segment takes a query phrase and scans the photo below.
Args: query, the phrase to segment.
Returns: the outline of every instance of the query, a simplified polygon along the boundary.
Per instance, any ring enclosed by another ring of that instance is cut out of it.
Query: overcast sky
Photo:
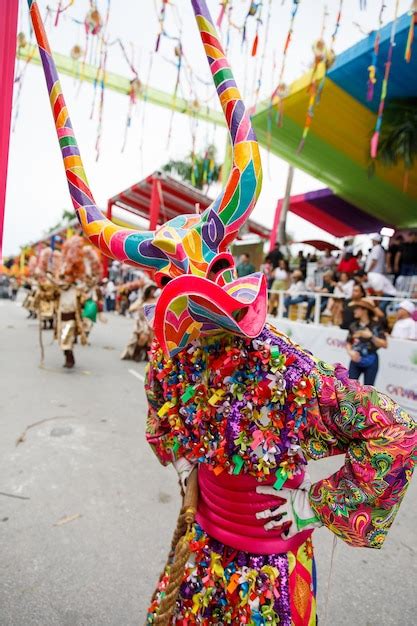
[[[176,113],[172,121],[172,135],[168,145],[167,139],[171,122],[171,112],[149,104],[137,106],[125,151],[121,153],[129,98],[109,91],[105,92],[100,159],[96,162],[97,115],[90,119],[94,93],[92,86],[64,76],[62,85],[90,184],[98,204],[105,208],[107,199],[155,170],[171,157],[183,157],[190,151],[192,139],[191,123],[188,117]],[[39,238],[46,229],[58,221],[64,209],[71,206],[42,71],[39,66],[29,65],[24,75],[19,100],[15,87],[14,128],[11,138],[6,208],[4,255],[16,253],[22,245]],[[108,33],[110,42],[119,37],[134,58],[142,82],[147,82],[151,55],[158,29],[155,7],[161,4],[160,0],[111,0]],[[286,66],[285,82],[289,82],[307,70],[312,60],[311,43],[320,36],[324,3],[328,9],[325,37],[329,40],[340,0],[301,0]],[[200,102],[210,98],[210,106],[217,106],[214,92],[189,0],[175,0],[176,10],[168,9],[166,27],[169,34],[176,36],[181,26],[184,54],[192,70],[188,75]],[[260,98],[269,96],[279,74],[281,52],[288,28],[292,0],[272,0],[272,14],[263,70]],[[344,0],[342,23],[337,38],[336,51],[340,52],[353,44],[377,26],[381,0],[367,0],[367,9],[360,12],[360,0]],[[262,194],[253,215],[255,220],[271,226],[276,202],[284,194],[287,171],[287,163],[263,152],[265,179]],[[67,55],[76,42],[85,48],[83,26],[75,23],[84,19],[89,3],[85,0],[75,0],[73,6],[61,18],[57,29],[50,18],[47,28],[53,50]],[[253,60],[241,49],[241,36],[236,30],[230,37],[230,61],[247,104],[252,104],[264,39],[262,35],[257,59]],[[162,38],[159,55],[154,55],[149,84],[173,93],[176,75],[173,39]],[[201,148],[213,141],[217,147],[219,160],[223,157],[226,141],[225,130],[200,122],[195,133],[197,145]],[[114,44],[108,54],[108,70],[133,77],[118,47]],[[289,221],[289,229],[302,239],[324,234],[293,215]],[[297,170],[293,185],[293,193],[301,193],[322,187],[320,182]],[[234,0],[234,20],[239,26],[243,23],[249,0]],[[27,2],[21,1],[19,29],[29,36]],[[384,22],[390,21],[394,16],[395,0],[385,0]],[[251,46],[254,36],[255,20],[248,20],[247,39]],[[215,19],[218,13],[219,0],[207,0]],[[188,97],[190,90],[185,74],[181,84],[181,91]],[[399,0],[400,14],[408,10],[411,0]],[[58,1],[38,2],[43,15],[47,5],[56,6]],[[98,7],[104,15],[108,0],[98,0]],[[264,18],[269,0],[264,0]],[[275,74],[273,70],[274,55],[277,60]]]

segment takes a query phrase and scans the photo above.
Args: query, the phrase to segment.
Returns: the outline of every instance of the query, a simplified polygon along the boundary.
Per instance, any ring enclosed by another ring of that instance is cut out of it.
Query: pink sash
[[[303,531],[289,539],[281,538],[282,530],[279,528],[266,531],[263,527],[267,520],[256,519],[256,513],[269,508],[273,509],[279,506],[283,501],[278,498],[255,493],[258,485],[273,485],[276,479],[273,475],[267,480],[261,483],[254,477],[247,475],[232,475],[224,471],[216,476],[207,464],[200,464],[198,468],[199,496],[198,508],[196,519],[205,532],[213,538],[232,548],[256,554],[280,554],[296,550],[312,534],[311,530]],[[285,488],[296,488],[302,483],[304,476],[303,472],[293,479],[286,480]]]

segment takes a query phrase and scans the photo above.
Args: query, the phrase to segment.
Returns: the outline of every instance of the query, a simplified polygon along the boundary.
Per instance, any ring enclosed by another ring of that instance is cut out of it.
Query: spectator
[[[299,270],[295,270],[291,275],[291,283],[286,296],[284,300],[284,317],[288,317],[289,311],[289,307],[293,305],[308,301],[308,296],[302,294],[302,292],[305,292],[306,288],[304,281],[302,272]]]
[[[380,273],[362,271],[357,273],[357,279],[364,284],[367,289],[369,295],[385,297],[392,297],[397,295],[397,292],[394,286],[386,276]],[[384,300],[379,303],[379,307],[384,313],[390,301]]]
[[[334,288],[334,297],[330,299],[328,308],[331,310],[332,316],[332,323],[339,326],[342,322],[344,305],[345,301],[351,299],[354,282],[347,272],[341,272],[339,279]]]
[[[336,264],[336,260],[335,258],[331,253],[330,249],[328,247],[325,251],[325,255],[321,257],[319,261],[319,265],[322,269],[329,270],[333,270]]]
[[[274,279],[273,276],[274,269],[273,271],[272,263],[269,261],[265,260],[265,261],[261,266],[260,271],[265,275],[267,283],[268,290],[272,288],[272,284]]]
[[[373,246],[369,254],[365,264],[365,271],[370,272],[381,274],[384,274],[385,270],[385,251],[381,244],[382,238],[380,234],[376,234],[372,236],[372,242]]]
[[[386,273],[394,275],[394,284],[399,274],[399,261],[400,257],[396,255],[401,251],[401,246],[405,240],[401,234],[396,234],[390,241],[389,247],[386,256]],[[396,258],[398,262],[396,268]]]
[[[353,250],[352,246],[347,246],[345,253],[342,258],[338,265],[337,270],[339,272],[345,272],[352,275],[360,269],[360,267],[356,258],[353,254]]]
[[[111,281],[104,277],[103,281],[104,291],[105,305],[105,309],[107,312],[111,312],[115,311],[116,299],[116,288],[115,284],[112,279]]]
[[[361,283],[354,283],[352,290],[352,295],[350,301],[344,303],[344,309],[342,315],[342,322],[339,327],[347,331],[354,320],[353,311],[353,304],[366,297],[366,291]]]
[[[289,285],[289,273],[288,262],[284,259],[280,259],[278,266],[273,273],[272,291],[284,291],[288,289]],[[269,308],[269,313],[276,316],[277,310],[279,297],[279,293],[273,293],[270,295]]]
[[[368,298],[364,298],[352,304],[353,308],[354,321],[350,326],[347,341],[347,350],[351,360],[349,367],[349,377],[353,379],[358,379],[363,373],[365,385],[373,385],[377,375],[379,365],[379,361],[377,351],[378,349],[387,347],[387,341],[386,334],[377,318],[376,312],[376,308],[372,300]]]
[[[307,267],[307,259],[304,255],[301,249],[298,253],[297,260],[299,272],[300,270],[304,279],[305,279],[306,275]]]
[[[359,250],[356,255],[356,260],[360,269],[362,269],[363,268],[365,264],[365,260],[363,256],[363,252],[360,250]]]
[[[236,268],[238,277],[240,278],[246,276],[255,272],[255,267],[250,261],[250,255],[247,253],[243,253],[239,259],[239,263]]]
[[[392,330],[391,335],[394,338],[402,339],[417,340],[417,323],[413,318],[416,311],[415,305],[409,300],[403,300],[399,305],[397,312],[397,318]]]
[[[278,242],[277,241],[274,248],[269,252],[265,258],[265,262],[269,261],[272,265],[273,269],[277,268],[280,260],[284,258],[284,257],[280,249]]]
[[[394,273],[398,273],[402,276],[413,276],[417,275],[417,231],[410,231],[406,242],[401,243],[395,257],[394,266]]]

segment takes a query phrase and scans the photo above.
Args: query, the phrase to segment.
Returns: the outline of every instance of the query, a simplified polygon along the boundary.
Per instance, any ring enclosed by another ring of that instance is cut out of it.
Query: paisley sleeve
[[[166,465],[172,462],[172,456],[169,418],[168,414],[169,410],[165,410],[169,402],[165,401],[162,380],[163,376],[163,362],[160,354],[156,351],[151,350],[151,354],[146,373],[145,384],[145,391],[148,403],[148,409],[146,429],[146,439],[149,444],[162,464]]]
[[[317,458],[345,452],[345,463],[335,474],[314,484],[310,492],[311,504],[318,517],[329,529],[352,546],[380,548],[395,517],[410,481],[416,456],[416,424],[409,415],[390,398],[371,387],[361,385],[358,381],[349,379],[346,369],[337,365],[333,372],[317,369],[314,376],[317,396],[317,411],[312,412],[313,418],[304,435],[305,439],[303,446],[310,457]]]

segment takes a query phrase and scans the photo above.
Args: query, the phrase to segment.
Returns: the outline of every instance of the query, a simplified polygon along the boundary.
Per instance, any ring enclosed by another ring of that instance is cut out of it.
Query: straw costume
[[[413,449],[416,443],[415,427],[407,414],[388,397],[347,378],[345,369],[321,362],[266,323],[267,295],[265,279],[260,273],[236,279],[234,261],[227,249],[252,211],[261,189],[261,161],[254,133],[204,0],[191,0],[200,34],[232,139],[234,167],[222,193],[202,215],[179,216],[151,233],[122,228],[108,221],[96,205],[87,181],[36,3],[29,1],[74,207],[87,237],[106,254],[120,261],[153,269],[155,281],[163,289],[160,298],[147,312],[155,331],[146,384],[149,406],[147,438],[162,464],[173,463],[187,492],[168,560],[148,610],[147,624],[207,625],[211,624],[309,626],[316,623],[316,581],[311,534],[321,524],[353,546],[381,548],[411,478]],[[344,453],[346,463],[335,475],[310,486],[306,461]]]

